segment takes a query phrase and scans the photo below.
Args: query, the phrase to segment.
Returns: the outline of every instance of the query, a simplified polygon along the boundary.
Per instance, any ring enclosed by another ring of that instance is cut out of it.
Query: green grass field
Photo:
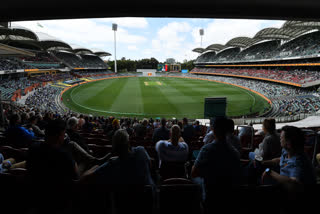
[[[63,101],[66,106],[72,110],[81,113],[106,116],[110,115],[119,116],[135,116],[139,118],[146,117],[165,117],[169,118],[173,117],[180,118],[186,117],[191,118],[203,118],[204,106],[204,97],[216,97],[227,96],[227,116],[242,116],[250,113],[250,108],[252,105],[252,111],[261,113],[270,106],[263,98],[251,92],[238,87],[229,85],[202,80],[176,78],[156,77],[130,77],[128,78],[123,78],[97,81],[74,87],[66,91],[63,95]]]

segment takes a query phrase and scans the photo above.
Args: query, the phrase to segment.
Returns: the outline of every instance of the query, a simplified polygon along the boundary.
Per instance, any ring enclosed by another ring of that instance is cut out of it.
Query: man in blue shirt
[[[34,131],[29,130],[25,128],[20,125],[21,121],[21,118],[19,114],[13,114],[10,118],[10,125],[8,129],[5,134],[7,140],[12,146],[20,148],[23,147],[29,147],[32,141],[32,140],[35,136],[33,132]]]

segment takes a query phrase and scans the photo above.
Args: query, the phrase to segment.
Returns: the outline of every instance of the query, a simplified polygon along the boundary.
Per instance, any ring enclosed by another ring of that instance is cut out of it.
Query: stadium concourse
[[[215,44],[207,48],[212,52],[202,54],[195,62],[195,67],[189,74],[160,72],[157,76],[177,76],[183,78],[200,78],[248,88],[270,99],[272,108],[257,117],[235,119],[222,117],[211,119],[209,125],[199,123],[193,118],[174,119],[168,118],[146,119],[122,117],[89,115],[67,109],[61,102],[61,92],[78,83],[85,83],[110,77],[142,76],[137,72],[117,73],[108,70],[108,66],[100,57],[109,53],[101,51],[95,51],[69,44],[48,35],[38,34],[24,28],[3,28],[1,32],[12,33],[6,44],[19,45],[5,50],[15,52],[14,56],[2,56],[0,61],[1,119],[0,146],[0,171],[1,194],[6,197],[1,202],[14,213],[124,213],[130,207],[130,212],[149,213],[211,213],[220,209],[228,213],[291,213],[309,212],[316,201],[312,194],[319,192],[319,149],[318,142],[320,126],[317,114],[320,106],[318,63],[318,38],[317,23],[307,23],[298,28],[296,22],[286,22],[281,29],[265,29],[252,38],[236,38],[223,45]],[[285,126],[279,118],[293,119],[302,116],[307,119],[288,124],[299,128]],[[235,130],[235,121],[250,121],[260,120],[259,124],[247,125]],[[27,38],[29,42],[19,46],[21,38]],[[265,38],[277,40],[264,44]],[[21,47],[27,47],[28,53]]]

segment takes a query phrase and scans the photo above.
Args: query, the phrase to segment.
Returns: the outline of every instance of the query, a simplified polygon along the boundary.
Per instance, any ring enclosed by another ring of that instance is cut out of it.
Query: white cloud
[[[155,52],[159,54],[161,54],[161,58],[164,60],[167,58],[175,58],[178,60],[182,59],[183,54],[186,50],[186,44],[187,34],[191,32],[191,25],[187,22],[183,21],[185,22],[173,22],[169,23],[165,26],[159,29],[157,32],[156,38],[152,39],[151,44],[153,52]],[[148,49],[146,52],[149,53]],[[179,53],[181,55],[178,57]]]
[[[206,47],[209,45],[216,43],[220,44],[224,44],[233,38],[242,36],[251,37],[251,38],[259,31],[264,28],[269,27],[280,27],[285,22],[283,21],[257,20],[252,20],[230,19],[215,19],[206,25],[203,29],[204,29],[204,34],[203,38],[202,47]],[[195,48],[196,47],[200,47],[201,39],[199,33],[199,29],[203,27],[196,27],[192,32],[193,37],[196,44]]]
[[[36,32],[43,32],[58,38],[66,42],[80,45],[85,46],[89,48],[94,44],[108,43],[112,44],[114,41],[114,32],[112,31],[111,24],[110,26],[105,23],[96,21],[96,19],[75,19],[71,20],[58,20],[36,21],[16,22],[16,24],[26,27]],[[134,44],[140,44],[148,40],[144,36],[132,34],[125,29],[121,27],[119,27],[116,33],[117,37],[117,43]],[[39,27],[38,23],[42,26],[44,27]]]
[[[134,51],[139,49],[134,45],[129,45],[128,48],[128,50],[131,50]]]
[[[127,17],[125,18],[109,18],[97,19],[98,21],[108,23],[114,23],[118,24],[118,27],[137,28],[147,28],[148,26],[148,20],[147,22],[146,18],[139,18]],[[111,24],[110,27],[111,29]]]
[[[114,33],[112,30],[112,23],[118,23],[117,38],[117,48],[118,56],[137,59],[154,57],[163,62],[167,58],[173,58],[181,62],[185,59],[195,59],[199,54],[192,52],[193,49],[200,46],[199,28],[203,28],[205,33],[203,37],[203,47],[216,43],[224,44],[234,37],[243,36],[253,37],[258,31],[266,27],[281,27],[284,21],[256,20],[224,19],[170,19],[169,23],[166,19],[162,19],[158,22],[155,18],[152,22],[145,18],[102,18],[100,19],[85,19],[63,20],[32,21],[20,22],[15,22],[18,24],[31,29],[31,30],[43,32],[58,38],[70,44],[73,43],[88,48],[99,48],[111,53],[114,47]],[[40,23],[43,27],[41,27],[36,23]]]

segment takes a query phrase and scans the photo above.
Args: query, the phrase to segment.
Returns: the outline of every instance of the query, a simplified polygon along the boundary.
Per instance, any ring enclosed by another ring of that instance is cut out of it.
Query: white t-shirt
[[[187,160],[188,159],[189,151],[188,145],[184,142],[179,142],[176,147],[170,142],[163,140],[156,142],[156,146],[155,148],[158,154],[159,158],[159,168],[161,165],[161,161],[170,162],[183,162]]]

